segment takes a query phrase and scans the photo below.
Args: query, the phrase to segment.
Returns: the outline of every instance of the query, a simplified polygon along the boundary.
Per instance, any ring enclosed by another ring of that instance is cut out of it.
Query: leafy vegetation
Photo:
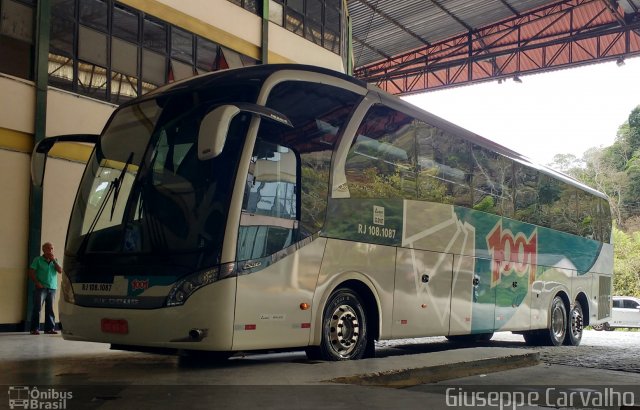
[[[607,195],[609,199],[615,226],[613,234],[614,246],[614,293],[620,295],[632,295],[640,297],[640,106],[637,106],[630,114],[627,122],[620,126],[614,143],[608,147],[589,149],[580,159],[571,154],[557,154],[550,166],[566,173]]]

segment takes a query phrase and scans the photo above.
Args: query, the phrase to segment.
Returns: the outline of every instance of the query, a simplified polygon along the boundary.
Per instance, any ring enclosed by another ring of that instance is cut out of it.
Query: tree
[[[632,151],[636,152],[640,147],[640,105],[632,111],[628,118],[629,132],[627,139]]]
[[[640,232],[636,232],[632,234],[628,234],[614,227],[613,233],[614,247],[614,273],[613,282],[614,294],[640,297]]]
[[[627,121],[619,127],[615,142],[611,146],[603,148],[591,148],[584,153],[583,157],[580,161],[573,154],[556,154],[550,166],[561,171],[602,192],[608,196],[614,219],[619,227],[627,229],[638,226],[636,222],[640,215],[640,105],[630,113]],[[627,221],[632,222],[627,228]]]
[[[552,163],[547,165],[551,167],[564,173],[570,174],[571,171],[576,168],[580,168],[582,165],[582,161],[572,154],[558,154],[554,155]]]
[[[628,188],[628,177],[624,171],[619,171],[616,166],[607,160],[607,149],[599,148],[591,148],[584,153],[583,160],[585,165],[583,169],[573,171],[571,175],[584,183],[604,193],[608,196],[610,205],[614,219],[619,226],[622,226],[624,221],[622,210],[624,206],[623,201],[624,194]]]

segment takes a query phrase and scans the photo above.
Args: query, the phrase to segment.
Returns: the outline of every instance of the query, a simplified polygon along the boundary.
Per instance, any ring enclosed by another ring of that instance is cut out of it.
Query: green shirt
[[[33,261],[30,267],[35,270],[35,276],[37,280],[44,288],[53,289],[57,289],[57,273],[54,262],[48,263],[43,256],[37,256]]]

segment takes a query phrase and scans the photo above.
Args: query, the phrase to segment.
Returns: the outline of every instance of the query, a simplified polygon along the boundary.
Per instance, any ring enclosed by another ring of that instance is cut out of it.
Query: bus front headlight
[[[192,274],[185,277],[178,281],[174,287],[170,291],[166,302],[166,306],[176,306],[183,305],[190,295],[202,287],[217,281],[219,277],[219,267],[214,268]]]

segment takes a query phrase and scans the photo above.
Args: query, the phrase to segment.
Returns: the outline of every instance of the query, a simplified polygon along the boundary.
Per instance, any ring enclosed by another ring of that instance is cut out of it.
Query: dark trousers
[[[45,305],[45,331],[55,330],[55,318],[53,309],[53,305],[55,297],[56,289],[36,288],[33,295],[33,302],[31,322],[31,331],[39,330],[40,322],[40,315],[43,302]]]

